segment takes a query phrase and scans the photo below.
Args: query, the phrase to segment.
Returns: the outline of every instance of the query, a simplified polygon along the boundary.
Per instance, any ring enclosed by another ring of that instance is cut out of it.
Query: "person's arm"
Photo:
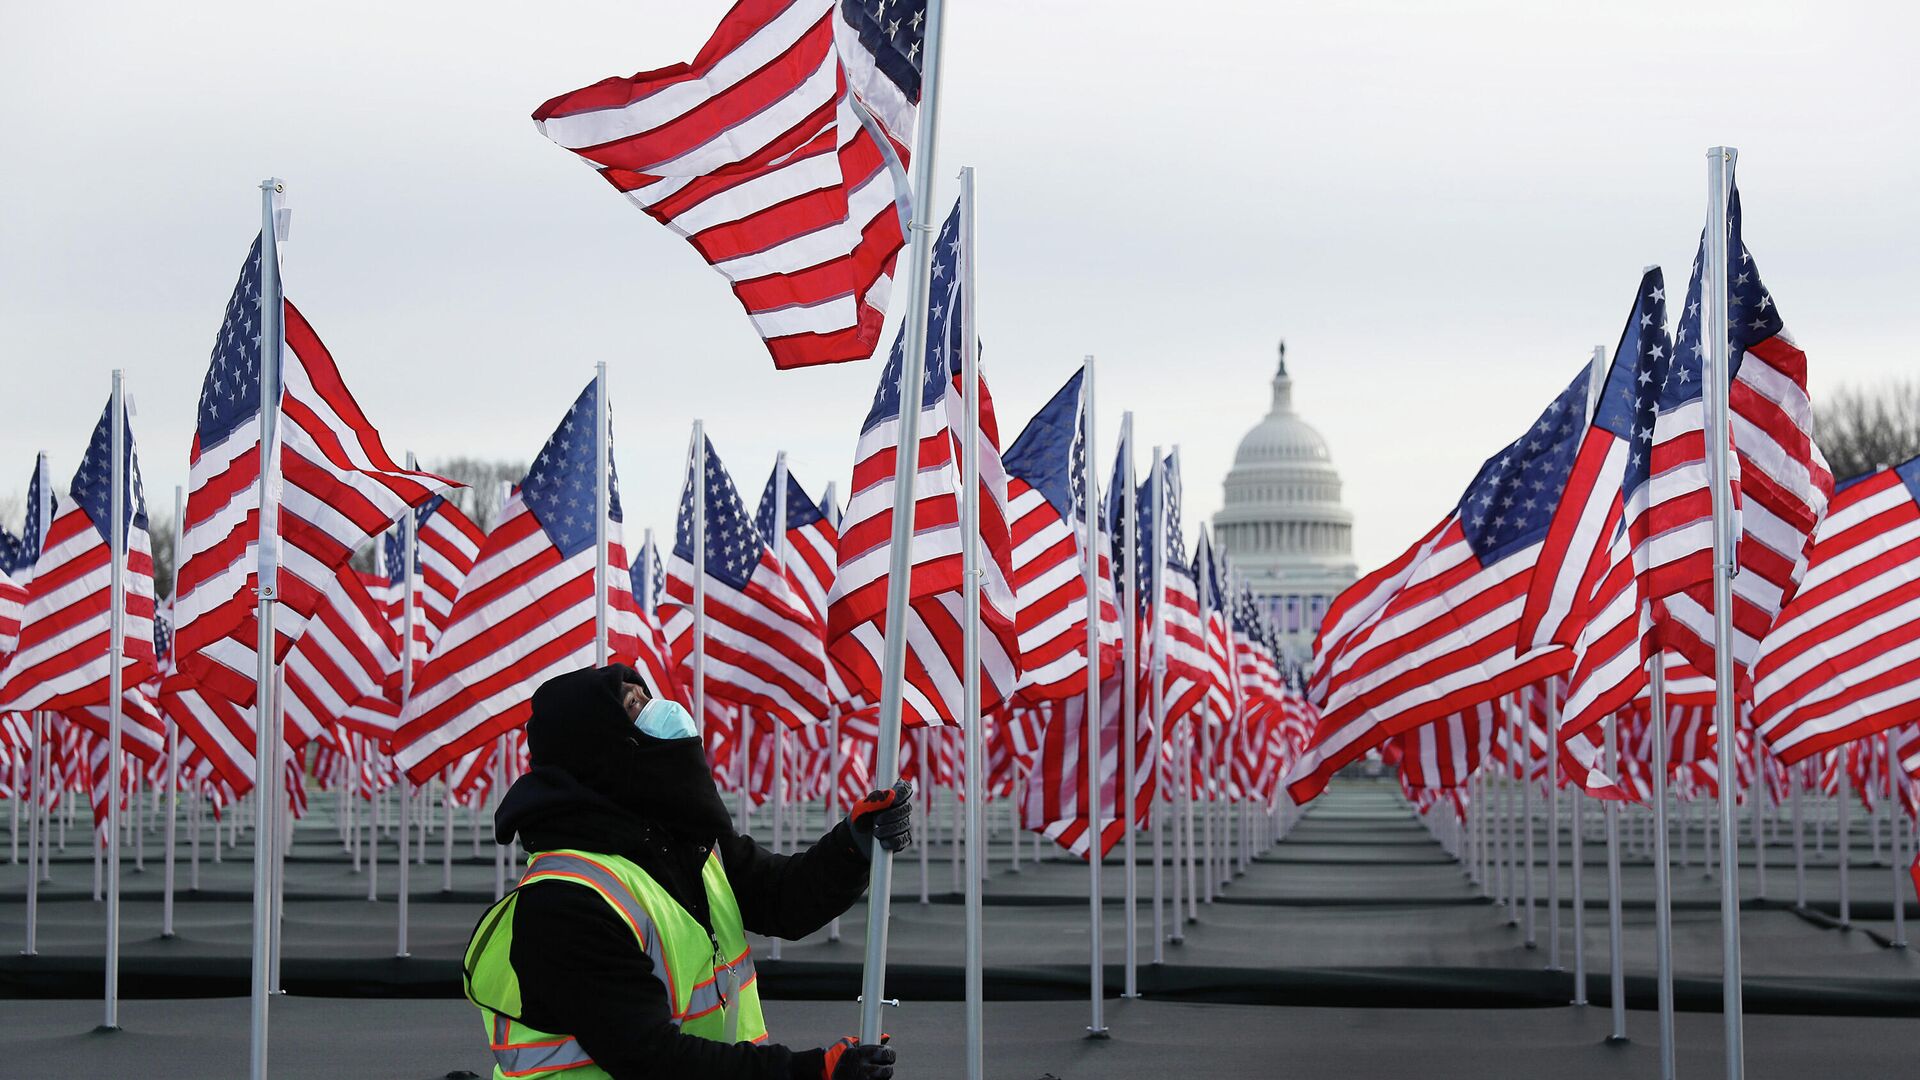
[[[771,854],[748,837],[735,835],[720,840],[718,847],[746,929],[760,934],[794,940],[807,936],[850,908],[866,891],[870,870],[869,863],[843,820],[806,851],[791,856]]]
[[[537,881],[520,889],[514,920],[511,960],[520,982],[524,1022],[540,1030],[572,1035],[596,1064],[616,1080],[673,1080],[677,1078],[737,1078],[741,1080],[821,1080],[824,1057],[823,1050],[794,1051],[779,1045],[730,1044],[684,1035],[672,1024],[672,1006],[649,957],[640,947],[631,928],[590,888],[559,881]]]

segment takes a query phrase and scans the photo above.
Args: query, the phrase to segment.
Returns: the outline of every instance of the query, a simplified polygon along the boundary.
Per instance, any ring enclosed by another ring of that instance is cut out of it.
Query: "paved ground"
[[[1546,836],[1536,834],[1536,950],[1384,784],[1339,783],[1283,842],[1222,891],[1153,966],[1150,847],[1141,845],[1138,946],[1147,1001],[1121,1001],[1123,865],[1103,866],[1111,1043],[1085,1043],[1086,866],[1023,851],[1021,873],[1010,873],[1003,833],[987,887],[989,1017],[996,1076],[1161,1075],[1175,1068],[1217,1075],[1270,1075],[1275,1067],[1328,1067],[1327,1075],[1366,1075],[1417,1060],[1420,1076],[1646,1076],[1652,1019],[1650,870],[1636,845],[1628,849],[1624,930],[1634,1046],[1604,1048],[1605,1008],[1570,1009],[1571,975],[1547,973]],[[92,866],[75,842],[42,892],[39,958],[0,955],[0,1042],[0,1076],[232,1076],[243,1066],[250,872],[245,845],[202,867],[201,891],[179,896],[176,939],[159,938],[157,843],[145,874],[126,874],[123,1034],[95,1037],[102,907],[90,899]],[[443,895],[437,861],[411,870],[410,960],[394,960],[393,846],[388,844],[373,903],[322,816],[305,826],[288,867],[284,973],[292,994],[275,1002],[276,1076],[351,1076],[325,1057],[345,1030],[381,1076],[437,1076],[486,1066],[473,1014],[457,995],[457,957],[474,920],[492,898],[493,864],[457,833],[454,890]],[[1854,835],[1854,930],[1776,902],[1742,913],[1752,1076],[1797,1075],[1823,1062],[1850,1076],[1908,1075],[1890,1064],[1920,1042],[1920,956],[1882,944],[1891,933],[1890,866],[1875,865],[1863,830]],[[944,844],[930,844],[925,905],[916,857],[899,867],[892,930],[893,990],[907,1000],[891,1026],[919,1076],[957,1075],[962,914]],[[836,944],[823,931],[771,958],[767,942],[755,944],[778,1035],[813,1044],[851,1028],[864,912],[852,912]],[[1680,987],[1682,1069],[1696,1074],[1719,1069],[1717,886],[1696,863],[1676,871],[1675,955]],[[1590,996],[1605,1002],[1604,854],[1594,813],[1587,852],[1585,930]],[[1833,909],[1838,890],[1833,834],[1806,832],[1812,907]],[[24,867],[0,867],[0,942],[22,940]],[[1792,899],[1791,846],[1769,846],[1769,894]],[[1562,963],[1573,965],[1570,868],[1562,867]],[[1756,869],[1745,866],[1742,887],[1754,896]]]

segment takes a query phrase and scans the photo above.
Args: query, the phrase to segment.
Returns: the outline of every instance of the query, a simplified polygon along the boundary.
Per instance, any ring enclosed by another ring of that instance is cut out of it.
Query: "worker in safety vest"
[[[794,1049],[769,1043],[745,931],[796,940],[817,930],[863,896],[874,844],[898,853],[911,840],[910,786],[872,794],[802,854],[774,855],[736,831],[714,782],[697,730],[684,707],[664,699],[651,699],[633,668],[615,665],[557,676],[535,691],[527,731],[532,767],[506,794],[495,817],[498,843],[518,838],[530,855],[518,887],[481,917],[463,962],[466,994],[481,1010],[499,1078],[754,1078],[758,1080],[892,1080],[894,1050],[848,1038],[826,1048]]]

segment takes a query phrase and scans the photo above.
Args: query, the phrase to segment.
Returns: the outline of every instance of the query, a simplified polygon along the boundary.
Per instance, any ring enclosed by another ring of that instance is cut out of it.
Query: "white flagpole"
[[[1887,804],[1889,809],[1889,865],[1892,870],[1892,903],[1894,930],[1890,947],[1904,949],[1908,946],[1903,895],[1908,885],[1901,830],[1906,819],[1896,795],[1896,777],[1905,778],[1894,742],[1894,732],[1890,729],[1884,733],[1887,758],[1886,783]],[[1759,795],[1756,784],[1756,801]]]
[[[280,733],[265,718],[276,713],[271,704],[275,648],[274,617],[277,598],[279,461],[280,365],[284,336],[277,247],[279,223],[276,204],[285,187],[276,177],[261,182],[262,214],[259,315],[260,343],[260,446],[258,535],[257,539],[258,623],[255,717],[255,853],[253,870],[252,937],[249,1080],[268,1080],[268,995],[271,978],[270,931],[274,913],[272,901],[273,799],[260,793],[266,785],[279,782],[270,770],[276,758],[274,742]]]
[[[1156,771],[1152,812],[1153,884],[1153,965],[1163,964],[1166,938],[1164,903],[1163,831],[1167,809],[1172,803],[1159,780],[1163,777],[1161,747],[1168,745],[1165,688],[1166,657],[1164,604],[1165,512],[1165,471],[1160,445],[1152,448],[1149,479],[1154,493],[1151,511],[1153,551],[1149,555],[1152,567],[1151,579],[1150,668],[1153,714],[1155,726],[1152,759],[1148,766]],[[1138,553],[1130,550],[1130,558]]]
[[[402,587],[401,707],[403,715],[410,702],[414,676],[412,655],[417,615],[415,573],[416,547],[416,515],[410,507],[402,513],[399,524],[401,544],[400,582]],[[410,957],[408,946],[410,879],[409,836],[412,826],[410,810],[412,783],[402,770],[398,780],[398,793],[400,828],[398,834],[398,877],[396,897],[396,958]],[[413,452],[407,452],[406,461],[409,470],[417,467]]]
[[[905,317],[898,431],[890,559],[874,781],[877,786],[888,785],[897,774],[906,648],[905,623],[909,595],[917,455],[909,449],[918,445],[931,281],[930,268],[935,202],[932,196],[942,58],[943,0],[927,0],[922,89],[912,161],[911,212],[908,227],[910,254],[905,270],[910,280]],[[876,848],[871,865],[861,1004],[860,1042],[876,1044],[881,1036],[893,855]]]
[[[1103,745],[1102,735],[1103,715],[1098,671],[1100,630],[1097,556],[1099,495],[1097,473],[1097,435],[1095,427],[1095,358],[1090,354],[1085,357],[1081,417],[1083,445],[1083,490],[1081,504],[1084,520],[1082,568],[1087,623],[1085,712],[1084,717],[1089,840],[1090,994],[1091,1018],[1087,1033],[1095,1040],[1109,1037],[1104,1018],[1104,961],[1102,873],[1104,824],[1102,815]]]
[[[1585,868],[1583,844],[1586,805],[1589,800],[1585,785],[1586,777],[1579,777],[1578,790],[1574,798],[1570,859],[1574,868],[1572,884],[1575,995],[1572,1003],[1581,1007],[1588,1004],[1585,940],[1584,875]],[[1589,375],[1587,411],[1589,418],[1596,412],[1604,389],[1608,354],[1604,345],[1593,346]],[[1554,751],[1557,757],[1558,747],[1557,736]],[[1607,724],[1610,732],[1611,720]]]
[[[126,793],[121,774],[125,632],[126,585],[125,570],[127,543],[125,512],[128,497],[125,464],[125,404],[123,371],[114,369],[110,402],[109,529],[110,567],[108,747],[108,822],[106,942],[103,1030],[118,1030],[120,927],[120,833],[121,803]]]
[[[451,893],[453,886],[452,878],[455,823],[455,809],[453,795],[451,766],[441,771],[443,820],[442,875],[442,893]]]
[[[180,777],[179,772],[179,735],[178,726],[169,713],[167,720],[167,747],[168,763],[166,773],[167,796],[166,800],[167,812],[164,831],[163,899],[162,938],[174,938],[174,919],[176,875],[175,864]],[[184,488],[177,485],[175,490],[172,547],[176,588],[178,569],[184,553]]]
[[[773,737],[770,786],[772,802],[771,849],[776,854],[782,853],[782,832],[786,816],[786,723],[780,718],[772,715]],[[784,568],[788,510],[787,494],[788,480],[786,451],[776,453],[774,484],[774,511],[770,544],[776,562],[784,575]],[[782,951],[781,938],[773,936],[768,955],[771,960],[780,960]]]
[[[704,733],[706,721],[706,660],[704,603],[706,591],[706,442],[703,420],[694,419],[690,451],[690,480],[693,490],[693,589],[694,597],[693,620],[693,700],[696,726]],[[747,726],[743,712],[734,752],[744,760],[746,745],[744,730]],[[744,831],[746,818],[743,812],[740,825]]]
[[[608,627],[609,553],[608,521],[610,500],[609,472],[610,466],[610,413],[606,361],[596,362],[595,391],[595,560],[594,579],[595,601],[595,666],[605,666],[609,661]]]
[[[1520,694],[1516,692],[1511,700],[1518,722],[1522,766],[1520,774],[1523,828],[1523,843],[1521,854],[1524,861],[1523,882],[1523,935],[1525,947],[1537,948],[1535,910],[1536,891],[1535,886],[1534,857],[1535,852],[1533,783],[1532,779],[1533,747],[1531,732],[1531,720],[1522,707]],[[1543,688],[1542,693],[1551,692]]]
[[[1723,971],[1723,1014],[1727,1080],[1740,1080],[1744,1075],[1743,1009],[1739,931],[1739,858],[1734,796],[1737,787],[1731,581],[1736,557],[1731,487],[1729,381],[1731,373],[1728,296],[1729,226],[1728,214],[1737,150],[1722,146],[1708,150],[1709,213],[1706,233],[1703,300],[1708,393],[1706,416],[1714,548],[1715,715],[1718,737]]]
[[[51,844],[51,821],[47,819],[42,829],[43,816],[41,808],[45,800],[43,772],[48,754],[46,748],[47,733],[44,712],[36,710],[31,713],[32,733],[31,756],[29,760],[29,785],[30,799],[28,807],[29,839],[24,946],[20,954],[29,957],[37,955],[37,930],[38,896],[43,848]]]
[[[1850,888],[1851,842],[1850,814],[1852,798],[1852,779],[1846,762],[1847,746],[1842,744],[1835,748],[1838,785],[1835,828],[1837,862],[1838,922],[1842,928],[1851,928]],[[1723,790],[1726,782],[1723,773],[1721,782]]]
[[[1549,679],[1543,686],[1547,720],[1546,766],[1548,823],[1547,837],[1548,861],[1546,881],[1549,948],[1546,970],[1552,972],[1564,971],[1561,961],[1560,870],[1560,818],[1558,739],[1560,703],[1555,700],[1553,682]]]
[[[1612,1023],[1610,1041],[1627,1041],[1622,938],[1622,907],[1618,801],[1609,799],[1604,804],[1608,890],[1608,929],[1610,994]],[[1607,772],[1616,783],[1626,783],[1620,769],[1617,717],[1609,715],[1604,721],[1604,749]]]
[[[1122,503],[1123,551],[1119,597],[1123,655],[1120,674],[1123,689],[1122,744],[1121,748],[1124,828],[1124,911],[1125,963],[1123,998],[1138,998],[1138,932],[1136,853],[1137,809],[1135,797],[1138,709],[1136,678],[1138,650],[1136,619],[1137,540],[1135,475],[1131,451],[1132,414],[1129,410],[1122,415],[1119,443],[1124,459]]]
[[[839,779],[841,768],[841,720],[839,703],[829,702],[830,740],[828,762],[828,782],[825,797],[826,820],[830,825],[839,814]],[[829,522],[837,531],[840,521],[837,504],[836,482],[829,481],[823,494],[821,510]],[[842,939],[840,917],[836,915],[827,925],[828,942],[837,943]]]
[[[494,758],[494,799],[496,807],[506,794],[509,778],[507,760],[510,750],[510,739],[504,732],[496,738]],[[505,896],[509,846],[499,843],[496,837],[495,846],[495,874],[494,897],[497,902]],[[512,484],[502,479],[499,484],[497,494],[498,511],[496,521],[502,516],[512,496]]]
[[[964,972],[966,1068],[967,1080],[984,1080],[984,940],[981,873],[984,839],[984,755],[981,711],[980,654],[980,482],[979,377],[976,328],[975,195],[973,168],[964,166],[959,173],[959,278],[961,297],[961,353],[963,398],[961,530],[963,566],[962,608],[962,713],[964,748],[963,782],[965,791]],[[920,353],[915,352],[910,365],[903,356],[903,372],[910,367],[918,374]],[[922,762],[922,778],[931,775]]]
[[[1667,826],[1668,762],[1668,724],[1664,656],[1657,653],[1646,662],[1650,687],[1650,707],[1652,726],[1653,816],[1657,1004],[1660,1034],[1659,1056],[1662,1080],[1675,1080],[1675,1032],[1671,942],[1671,889]],[[1643,627],[1651,629],[1651,611],[1643,604],[1642,615]]]

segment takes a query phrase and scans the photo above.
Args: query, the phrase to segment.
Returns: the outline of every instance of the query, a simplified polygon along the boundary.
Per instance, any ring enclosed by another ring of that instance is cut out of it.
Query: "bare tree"
[[[1843,385],[1815,403],[1815,438],[1837,480],[1869,472],[1881,465],[1897,465],[1920,453],[1920,379],[1890,379],[1872,386]]]
[[[525,475],[529,466],[523,461],[466,457],[452,457],[429,463],[424,467],[429,471],[464,483],[468,487],[450,492],[449,498],[484,531],[491,531],[500,507],[499,492],[501,483],[518,484]]]
[[[149,518],[149,533],[154,569],[156,597],[168,597],[173,591],[175,571],[174,532],[174,523],[171,516],[164,519],[153,516],[150,511]]]

